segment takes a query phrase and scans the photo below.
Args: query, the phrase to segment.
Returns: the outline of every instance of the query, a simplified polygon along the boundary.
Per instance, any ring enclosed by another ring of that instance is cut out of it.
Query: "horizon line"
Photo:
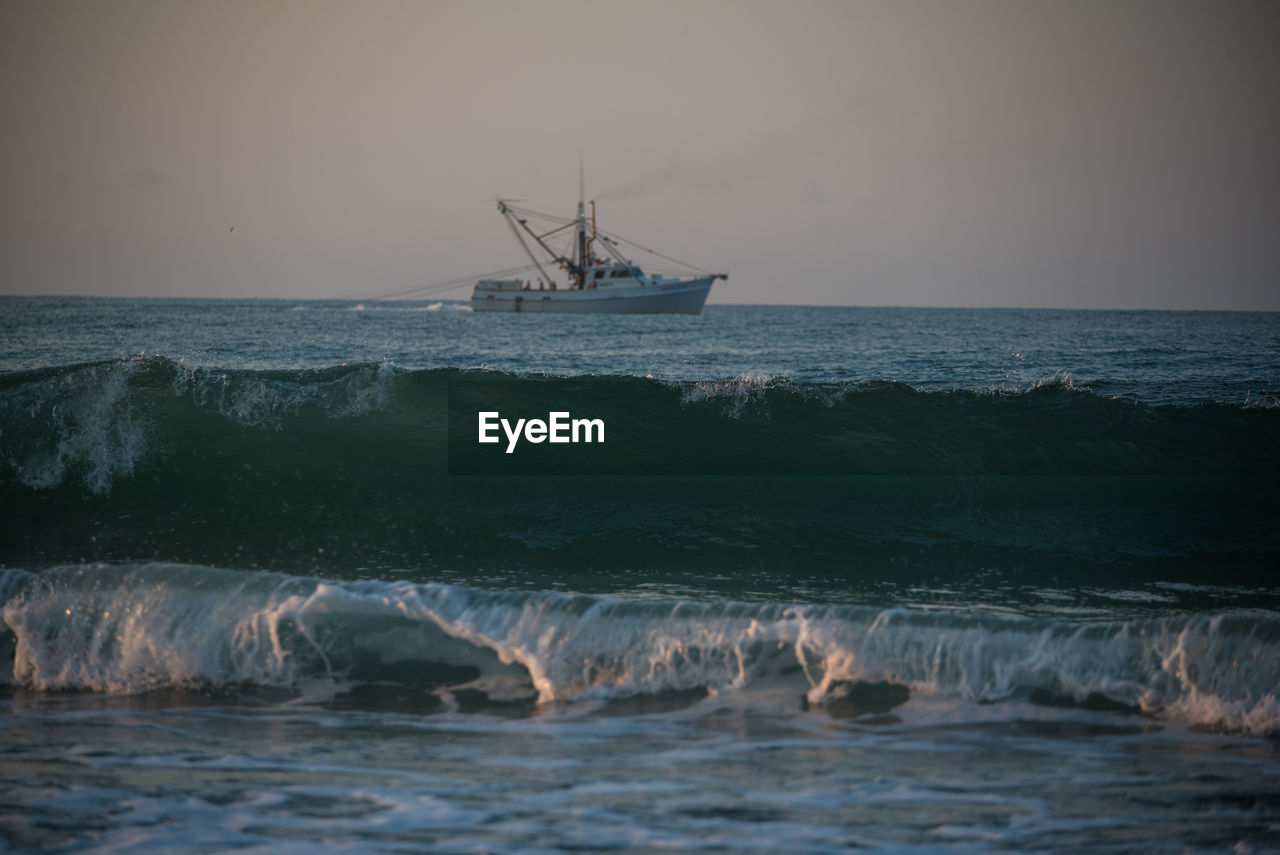
[[[981,306],[969,305],[936,305],[825,303],[734,303],[708,302],[705,306],[739,307],[890,309],[1027,311],[1072,311],[1179,312],[1277,313],[1280,308],[1146,307],[1141,306],[1107,307],[1004,305]],[[242,301],[303,303],[308,302],[375,303],[389,304],[422,302],[433,303],[469,303],[468,299],[427,297],[411,299],[382,299],[354,297],[190,296],[168,295],[98,295],[67,293],[29,294],[0,292],[0,298],[35,299],[134,300]]]

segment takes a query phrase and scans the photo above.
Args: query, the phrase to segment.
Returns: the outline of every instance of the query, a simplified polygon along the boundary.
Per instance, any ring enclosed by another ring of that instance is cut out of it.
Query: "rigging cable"
[[[622,242],[670,262],[677,264],[689,269],[707,275],[711,274],[707,271],[695,265],[690,264],[660,253],[621,236],[603,229],[599,229],[600,233],[604,234],[611,239]]]
[[[525,250],[536,267],[549,284],[553,281],[549,275],[544,271],[538,260],[534,255],[525,242],[519,232],[514,221],[514,216],[504,211],[504,217],[520,244]]]
[[[534,266],[528,264],[520,266],[481,274],[476,274],[400,289],[379,292],[369,295],[354,296],[349,299],[383,300],[404,299],[417,295],[431,296],[447,292],[470,284],[476,280],[501,277],[529,270]]]

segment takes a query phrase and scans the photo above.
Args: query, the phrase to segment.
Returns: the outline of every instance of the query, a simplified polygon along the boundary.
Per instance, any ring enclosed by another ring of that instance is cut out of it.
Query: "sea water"
[[[1280,318],[1278,314],[709,306],[701,317],[471,315],[465,304],[0,298],[0,652],[0,845],[14,851],[389,851],[475,852],[656,851],[1275,851],[1280,849],[1280,506]],[[452,455],[453,389],[524,391],[608,419],[601,474],[573,469],[467,474]]]

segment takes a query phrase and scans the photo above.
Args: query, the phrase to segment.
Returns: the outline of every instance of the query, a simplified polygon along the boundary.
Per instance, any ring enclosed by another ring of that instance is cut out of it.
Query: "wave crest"
[[[4,622],[15,637],[12,680],[31,689],[136,692],[178,686],[254,684],[336,690],[356,682],[418,682],[442,692],[478,687],[513,698],[526,694],[545,704],[689,690],[750,695],[779,688],[818,707],[837,698],[853,683],[887,682],[921,692],[986,703],[1041,694],[1085,705],[1095,698],[1193,724],[1270,734],[1280,728],[1280,618],[1253,614],[1181,615],[1091,623],[845,606],[618,600],[552,593],[493,592],[447,585],[374,582],[347,583],[183,565],[60,566],[36,575],[9,570],[0,580]]]
[[[139,412],[129,384],[135,373],[150,363],[142,357],[120,361],[68,367],[4,390],[0,402],[5,410],[0,434],[4,441],[4,457],[20,482],[38,489],[55,487],[71,477],[77,477],[91,493],[106,495],[115,479],[130,475],[148,450],[145,416]]]

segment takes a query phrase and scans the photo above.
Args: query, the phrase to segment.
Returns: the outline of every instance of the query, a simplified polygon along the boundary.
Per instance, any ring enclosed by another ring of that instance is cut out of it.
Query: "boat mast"
[[[578,233],[577,248],[577,270],[573,271],[577,289],[585,289],[587,272],[587,266],[589,262],[589,241],[587,234],[584,199],[585,195],[585,182],[582,155],[580,150],[580,190],[577,217],[577,229]]]

